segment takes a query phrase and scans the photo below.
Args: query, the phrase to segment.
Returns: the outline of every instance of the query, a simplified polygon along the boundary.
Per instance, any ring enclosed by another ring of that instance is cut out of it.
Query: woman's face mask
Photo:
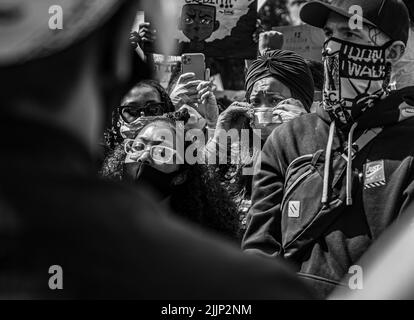
[[[168,197],[171,193],[174,186],[174,179],[178,174],[177,172],[165,173],[160,171],[148,164],[137,162],[133,163],[124,163],[124,169],[125,175],[127,180],[132,181],[138,184],[144,184],[150,187],[157,192],[161,199]]]
[[[357,44],[335,38],[331,38],[324,43],[323,54],[324,72],[323,105],[326,111],[341,122],[345,124],[353,123],[366,109],[372,107],[377,99],[382,98],[386,93],[390,81],[391,65],[386,59],[386,50],[390,43],[386,43],[384,46],[380,47]]]
[[[143,129],[148,122],[145,118],[139,118],[134,121],[130,123],[126,123],[121,117],[120,121],[120,129],[119,129],[121,136],[125,139],[134,139],[137,135],[137,133]]]

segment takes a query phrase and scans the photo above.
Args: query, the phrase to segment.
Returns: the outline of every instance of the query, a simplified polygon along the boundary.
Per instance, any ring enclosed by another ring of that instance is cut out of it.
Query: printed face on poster
[[[246,58],[250,58],[255,56],[257,49],[257,45],[253,40],[253,34],[256,30],[257,8],[257,0],[168,0],[176,2],[177,10],[170,13],[174,16],[172,20],[176,22],[176,27],[173,33],[173,37],[175,42],[175,52],[154,52],[156,53],[178,55],[185,53],[203,53],[208,57]],[[159,24],[152,13],[150,17],[146,12],[149,22],[154,19],[154,25]]]

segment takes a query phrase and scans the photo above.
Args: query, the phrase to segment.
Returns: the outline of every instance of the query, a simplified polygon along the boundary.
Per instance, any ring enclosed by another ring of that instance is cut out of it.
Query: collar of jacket
[[[414,112],[409,112],[414,110],[411,106],[414,106],[414,87],[408,87],[392,92],[382,100],[378,101],[374,106],[366,111],[356,122],[349,126],[342,125],[337,122],[333,123],[328,113],[324,110],[320,103],[317,113],[320,118],[330,126],[326,152],[323,190],[322,203],[328,203],[329,176],[331,172],[330,164],[331,160],[332,150],[334,144],[335,136],[339,139],[342,151],[347,152],[346,191],[347,196],[346,201],[347,205],[352,205],[353,201],[352,196],[352,166],[353,156],[352,158],[353,143],[357,137],[361,136],[362,132],[367,129],[390,126],[414,116]],[[409,108],[408,112],[402,109]]]
[[[401,106],[405,103],[414,107],[414,85],[397,90],[393,91],[383,99],[377,102],[375,106],[367,110],[361,117],[357,119],[358,127],[358,131],[373,128],[391,126],[408,118],[401,117]],[[329,125],[333,121],[328,113],[323,108],[322,103],[316,108],[316,112],[320,119]],[[349,132],[350,126],[346,126],[337,123],[337,129],[346,135]]]
[[[393,125],[397,123],[405,120],[409,118],[402,116],[402,112],[401,107],[408,104],[414,107],[414,86],[406,87],[399,90],[393,91],[386,97],[378,102],[374,107],[366,111],[358,120],[358,127],[361,129],[366,129],[378,127],[385,127]]]

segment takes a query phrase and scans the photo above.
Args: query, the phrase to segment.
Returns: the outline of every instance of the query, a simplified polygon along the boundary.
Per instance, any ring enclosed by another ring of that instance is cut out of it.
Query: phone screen
[[[193,54],[183,54],[182,57],[182,74],[191,72],[194,73],[197,80],[205,80],[205,75],[206,69],[205,62],[205,58],[204,54],[200,53],[197,53]]]

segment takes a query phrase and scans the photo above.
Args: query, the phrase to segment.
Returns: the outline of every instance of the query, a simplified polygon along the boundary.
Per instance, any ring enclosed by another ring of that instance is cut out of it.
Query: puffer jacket
[[[253,180],[252,207],[248,216],[248,227],[242,243],[243,250],[271,257],[281,256],[294,263],[300,276],[309,282],[319,298],[324,298],[338,285],[348,286],[349,277],[353,274],[350,269],[368,248],[392,222],[398,218],[412,199],[414,186],[413,158],[414,154],[414,86],[392,93],[365,112],[352,128],[341,128],[335,125],[324,110],[320,109],[317,113],[303,116],[279,127],[271,134],[262,151],[260,166]],[[358,149],[355,144],[363,136],[366,143]]]

